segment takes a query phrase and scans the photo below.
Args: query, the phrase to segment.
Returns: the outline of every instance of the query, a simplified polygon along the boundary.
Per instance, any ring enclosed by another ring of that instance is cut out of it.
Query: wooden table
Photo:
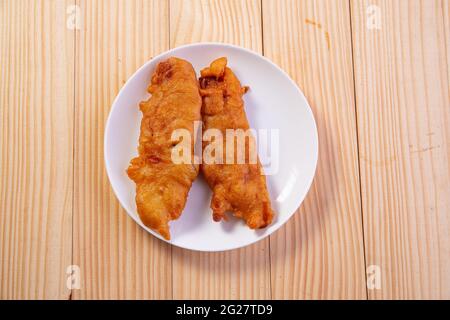
[[[358,299],[450,298],[450,0],[328,0],[270,1],[95,0],[1,0],[0,5],[0,164],[0,298],[107,299],[213,298],[222,299]],[[103,158],[103,135],[106,118],[113,100],[128,77],[151,57],[170,48],[197,41],[216,41],[236,44],[264,54],[287,71],[306,94],[318,123],[320,150],[317,174],[306,200],[293,218],[271,237],[249,247],[224,253],[198,253],[171,247],[148,234],[129,218],[114,196],[106,175]]]

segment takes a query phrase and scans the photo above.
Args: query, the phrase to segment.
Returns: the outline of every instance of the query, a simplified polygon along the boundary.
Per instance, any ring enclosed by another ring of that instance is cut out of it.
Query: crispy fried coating
[[[224,160],[222,164],[218,163],[208,164],[203,162],[201,169],[213,193],[211,204],[214,220],[219,221],[226,218],[225,213],[229,211],[235,216],[243,219],[251,229],[263,228],[271,223],[274,215],[267,190],[265,177],[258,159],[252,163],[250,159],[249,144],[254,142],[254,138],[250,135],[245,142],[245,163],[238,165],[236,154],[232,154],[234,165]],[[220,130],[224,140],[224,147],[222,151],[226,151],[227,140],[226,129],[250,129],[246,116],[242,96],[247,91],[247,87],[242,87],[239,81],[232,71],[226,66],[228,60],[224,57],[213,61],[209,67],[202,70],[200,81],[201,93],[203,101],[202,108],[203,125],[205,130],[213,128]],[[204,141],[203,150],[212,142]],[[237,143],[235,143],[233,152],[237,153]]]
[[[194,121],[201,121],[201,100],[198,83],[193,67],[188,61],[172,57],[158,64],[147,91],[152,94],[149,100],[140,103],[140,109],[143,114],[140,130],[138,157],[132,159],[127,172],[129,176],[136,184],[136,202],[139,215],[145,225],[161,234],[165,239],[170,239],[169,221],[178,218],[185,206],[189,190],[198,173],[198,166],[193,165],[193,156],[194,150],[192,146],[191,155],[192,163],[182,164],[175,164],[171,157],[171,149],[175,147],[177,143],[171,142],[172,132],[177,129],[188,129],[193,140]]]

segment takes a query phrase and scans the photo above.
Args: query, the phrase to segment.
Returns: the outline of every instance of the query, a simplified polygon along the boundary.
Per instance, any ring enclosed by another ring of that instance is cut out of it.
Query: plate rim
[[[127,80],[122,86],[113,101],[110,108],[106,122],[104,131],[103,148],[105,168],[109,182],[116,198],[129,217],[131,217],[140,227],[160,240],[173,246],[184,249],[200,252],[223,252],[246,247],[256,243],[275,233],[293,217],[301,206],[310,190],[316,174],[318,161],[319,149],[319,142],[317,124],[311,107],[306,97],[303,92],[294,80],[290,77],[288,73],[268,58],[261,54],[252,50],[233,44],[221,42],[195,42],[175,47],[160,53],[148,60],[138,68]],[[157,233],[144,225],[140,219],[131,214],[126,206],[118,195],[116,188],[112,182],[110,171],[112,170],[108,162],[108,153],[107,149],[108,143],[108,134],[110,127],[112,114],[117,106],[117,102],[122,95],[126,86],[145,68],[154,61],[159,59],[176,51],[192,47],[201,47],[206,46],[212,47],[216,46],[235,49],[235,50],[242,51],[255,56],[263,60],[268,63],[284,76],[296,89],[299,94],[306,104],[306,109],[312,120],[314,129],[312,133],[315,140],[314,161],[314,168],[310,180],[304,185],[307,185],[306,191],[300,201],[296,209],[292,212],[288,214],[289,216],[284,222],[276,226],[270,231],[255,239],[241,245],[237,245],[225,248],[214,249],[207,249],[183,246],[175,243],[171,240],[167,240]]]

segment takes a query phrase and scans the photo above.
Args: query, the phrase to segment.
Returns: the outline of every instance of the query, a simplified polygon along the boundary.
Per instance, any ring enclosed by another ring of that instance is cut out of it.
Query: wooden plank
[[[74,242],[74,262],[80,266],[82,278],[81,289],[73,291],[75,299],[118,299],[123,298],[132,299],[172,298],[171,276],[171,248],[141,229],[126,213],[120,206],[114,195],[104,170],[103,147],[103,135],[105,122],[113,100],[122,86],[135,70],[154,55],[168,49],[168,1],[150,0],[123,1],[119,0],[91,1],[86,0],[79,3],[81,10],[81,29],[77,34],[76,44],[77,60],[76,86],[75,163]]]
[[[308,98],[316,119],[319,135],[319,160],[314,183],[306,199],[295,216],[284,227],[271,237],[272,297],[278,299],[366,299],[363,240],[360,203],[354,97],[354,87],[352,69],[351,32],[348,1],[277,1],[263,0],[264,54],[290,74]]]
[[[71,292],[66,286],[66,268],[71,264],[72,192],[73,129],[74,45],[74,33],[66,27],[66,9],[72,1],[1,1],[0,6],[0,131],[0,271],[0,299],[67,299]]]
[[[172,259],[173,267],[173,293],[175,299],[257,299],[270,298],[270,281],[269,244],[268,239],[246,248],[222,253],[202,253],[189,251],[173,247]],[[171,48],[186,43],[205,41],[217,41],[235,44],[261,52],[262,46],[260,1],[217,1],[192,1],[170,0],[170,30]]]
[[[448,16],[448,1],[371,1],[352,1],[352,17],[355,65],[356,95],[360,148],[362,197],[367,265],[378,265],[381,269],[381,289],[368,291],[371,299],[450,299],[450,193],[450,105],[448,67],[445,62],[448,51],[448,27],[444,27],[443,16]],[[375,6],[371,12],[379,12],[381,19],[380,29],[367,28],[366,10],[369,5]]]
[[[444,22],[443,26],[444,28],[444,37],[446,46],[447,64],[448,78],[450,82],[450,1],[446,0],[442,0],[441,5],[442,3],[442,14]]]

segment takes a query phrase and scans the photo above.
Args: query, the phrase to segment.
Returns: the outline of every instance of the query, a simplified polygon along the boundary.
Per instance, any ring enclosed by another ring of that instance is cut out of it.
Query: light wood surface
[[[271,299],[270,279],[269,240],[265,239],[253,245],[242,249],[219,253],[204,253],[194,252],[177,248],[172,248],[173,278],[173,294],[175,299]],[[171,0],[170,5],[170,46],[174,47],[188,43],[206,41],[214,41],[230,43],[251,49],[257,52],[262,53],[261,11],[260,0],[242,0],[223,1]]]
[[[312,189],[295,217],[271,238],[272,287],[274,298],[309,299],[325,298],[330,299],[359,299],[366,298],[363,241],[359,189],[356,130],[352,65],[351,36],[349,8],[336,1],[318,0],[296,2],[286,2],[264,1],[264,54],[286,70],[302,89],[311,105],[317,122],[319,138],[319,161]]]
[[[281,0],[188,0],[81,0],[58,0],[50,1],[2,0],[0,8],[0,299],[271,299],[382,299],[429,298],[450,299],[450,24],[450,0]],[[103,131],[110,106],[123,84],[134,71],[153,56],[172,47],[198,41],[216,41],[236,44],[263,54],[282,67],[298,84],[310,102],[318,125],[320,149],[316,177],[307,198],[293,218],[271,237],[249,247],[224,253],[199,253],[172,247],[146,233],[134,223],[120,206],[108,182],[103,162]],[[381,289],[366,287],[366,268],[378,265],[381,276]],[[80,288],[68,288],[66,270],[72,264],[80,267]],[[67,26],[74,8],[79,8],[78,30]],[[380,29],[367,27],[374,13],[380,16]]]
[[[36,298],[67,299],[71,292],[66,286],[65,268],[71,264],[72,230],[73,125],[74,73],[74,35],[66,27],[65,11],[70,1],[1,1],[0,6],[0,116],[1,125],[0,148],[0,282],[0,297],[5,299]]]
[[[368,265],[379,264],[383,273],[381,290],[371,291],[370,298],[404,298],[413,299],[450,297],[450,222],[449,218],[450,208],[450,99],[446,44],[445,30],[443,18],[443,1],[391,1],[370,1],[381,8],[382,21],[381,30],[367,29],[364,19],[365,9],[369,1],[353,1],[352,9],[355,61],[355,76],[361,172],[366,261]]]
[[[77,32],[76,45],[75,145],[74,178],[74,264],[80,266],[82,286],[80,290],[73,290],[73,299],[151,299],[172,297],[171,254],[170,246],[158,240],[146,232],[133,221],[120,206],[109,184],[104,167],[103,150],[103,137],[104,127],[112,102],[122,86],[135,70],[154,55],[168,49],[168,32],[169,28],[168,11],[168,3],[163,1],[131,1],[111,0],[93,1],[86,0],[78,3],[81,10],[81,30]]]

